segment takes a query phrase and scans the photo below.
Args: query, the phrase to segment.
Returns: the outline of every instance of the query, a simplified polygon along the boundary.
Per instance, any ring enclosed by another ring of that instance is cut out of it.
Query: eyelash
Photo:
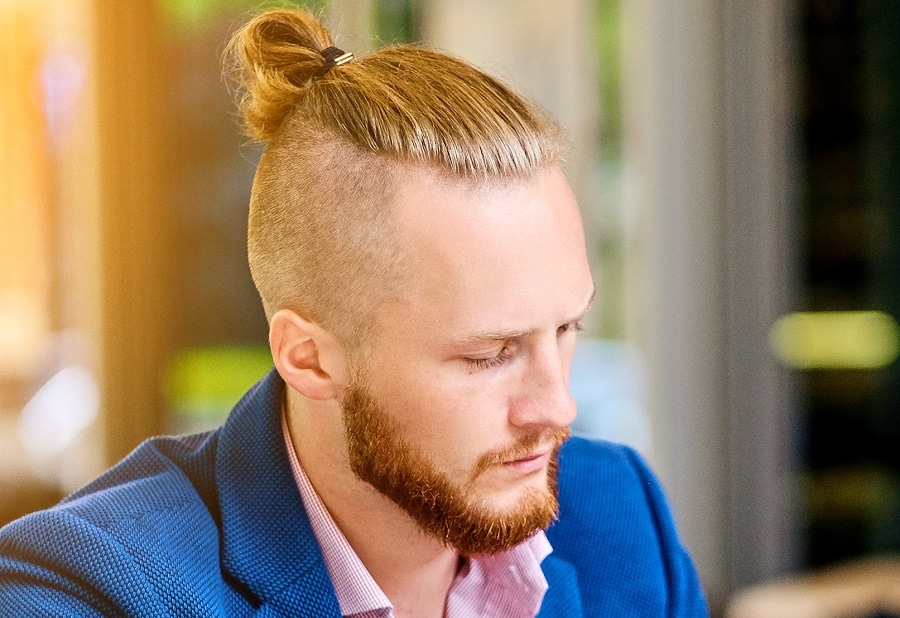
[[[485,358],[467,358],[466,360],[473,370],[479,370],[488,369],[503,364],[511,358],[512,354],[510,348],[507,346],[503,346],[497,354],[491,357]]]
[[[580,320],[564,324],[557,329],[557,333],[560,335],[569,332],[580,332],[584,330],[584,326]]]
[[[468,358],[464,360],[475,370],[483,370],[498,366],[508,361],[513,356],[509,346],[503,346],[497,354],[491,357],[485,358]],[[576,321],[560,326],[557,330],[557,334],[560,335],[570,332],[579,332],[585,329],[580,321]]]

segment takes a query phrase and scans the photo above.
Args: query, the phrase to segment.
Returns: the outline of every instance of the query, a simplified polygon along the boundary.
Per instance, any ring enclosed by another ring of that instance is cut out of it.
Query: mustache
[[[472,471],[469,482],[473,482],[490,468],[528,456],[541,444],[551,444],[554,454],[570,436],[570,430],[568,426],[548,431],[540,431],[527,434],[522,437],[512,445],[491,451],[482,455],[476,462]]]

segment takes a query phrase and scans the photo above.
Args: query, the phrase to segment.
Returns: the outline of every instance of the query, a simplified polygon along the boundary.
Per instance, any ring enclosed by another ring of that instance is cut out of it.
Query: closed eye
[[[513,354],[511,349],[508,345],[504,345],[496,355],[484,358],[465,358],[466,362],[474,372],[495,367],[501,365],[511,359]]]

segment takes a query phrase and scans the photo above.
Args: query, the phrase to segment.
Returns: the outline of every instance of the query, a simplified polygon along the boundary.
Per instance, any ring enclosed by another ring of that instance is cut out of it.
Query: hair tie
[[[353,52],[346,52],[334,46],[329,46],[318,53],[325,59],[326,63],[315,72],[315,77],[320,77],[324,75],[333,68],[346,63],[354,59]]]

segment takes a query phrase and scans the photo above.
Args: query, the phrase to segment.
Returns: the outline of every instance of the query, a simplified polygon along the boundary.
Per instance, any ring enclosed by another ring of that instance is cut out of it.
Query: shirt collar
[[[392,604],[371,576],[340,530],[315,490],[301,466],[293,446],[286,417],[282,414],[282,425],[292,471],[303,502],[308,514],[313,532],[320,546],[325,563],[333,584],[340,608],[343,616],[371,613],[378,615],[392,615]]]
[[[504,552],[490,556],[484,556],[471,559],[460,573],[452,586],[448,597],[447,616],[497,616],[512,617],[527,616],[532,617],[537,615],[548,587],[548,583],[539,565],[553,550],[544,532],[539,531],[524,542]]]

